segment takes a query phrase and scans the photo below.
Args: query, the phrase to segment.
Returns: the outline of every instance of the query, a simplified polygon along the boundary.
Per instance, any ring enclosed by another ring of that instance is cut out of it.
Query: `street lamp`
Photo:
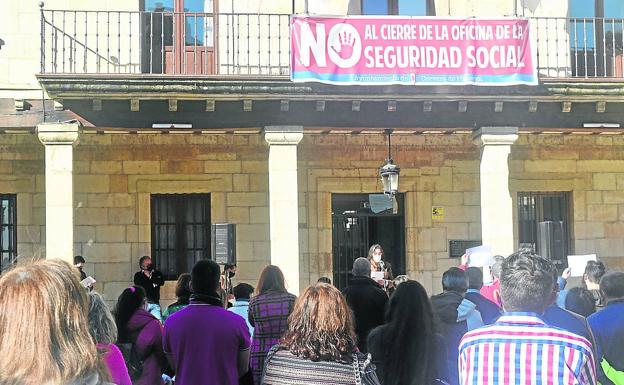
[[[391,137],[392,129],[386,129],[385,132],[388,137],[388,156],[385,162],[386,162],[379,170],[379,174],[381,178],[384,193],[392,197],[397,193],[398,189],[400,168],[394,164],[391,155]]]

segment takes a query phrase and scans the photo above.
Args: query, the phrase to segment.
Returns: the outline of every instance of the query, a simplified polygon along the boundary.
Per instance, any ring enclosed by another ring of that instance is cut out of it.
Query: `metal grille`
[[[126,74],[225,75],[266,75],[281,76],[289,74],[290,55],[289,22],[290,14],[204,12],[181,12],[168,10],[158,7],[151,11],[132,11],[54,10],[41,9],[40,73],[45,73]]]
[[[17,255],[17,233],[16,228],[17,218],[16,195],[12,194],[0,194],[0,273],[15,263]]]
[[[151,224],[152,256],[158,269],[165,275],[166,279],[177,279],[178,275],[189,271],[198,260],[210,258],[211,241],[210,234],[210,194],[152,194],[151,199]]]
[[[332,242],[333,262],[333,277],[334,285],[340,289],[346,287],[350,276],[354,261],[359,257],[366,257],[368,252],[369,244],[369,239],[368,218],[357,214],[339,214],[332,217],[333,222],[332,229],[333,238]]]
[[[374,213],[371,209],[371,203],[369,194],[332,194],[332,235],[333,279],[334,285],[340,289],[346,287],[350,278],[354,260],[360,257],[367,257],[369,248],[372,244],[379,243],[384,249],[384,260],[392,266],[393,273],[397,275],[405,273],[405,233],[404,210],[404,194],[396,194],[397,206],[397,212],[393,214],[392,210]]]
[[[570,248],[569,230],[570,206],[570,194],[567,192],[518,192],[518,214],[519,240],[520,246],[529,246],[536,250],[540,249],[538,233],[538,227],[541,222],[563,222],[563,255],[567,255]]]

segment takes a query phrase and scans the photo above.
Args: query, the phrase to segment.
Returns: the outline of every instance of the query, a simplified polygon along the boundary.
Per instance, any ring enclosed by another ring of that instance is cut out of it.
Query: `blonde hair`
[[[0,277],[0,358],[0,384],[21,384],[25,385],[52,384],[63,384],[86,379],[100,373],[99,359],[95,344],[88,331],[87,313],[89,307],[86,292],[79,282],[77,269],[66,262],[59,260],[42,260],[17,267]]]
[[[352,361],[352,354],[356,346],[353,315],[344,297],[338,289],[331,285],[323,283],[317,283],[316,285],[308,287],[300,297],[296,300],[293,311],[288,318],[288,328],[281,340],[282,347],[288,350],[293,354],[301,358],[316,361],[331,361],[347,363]]]

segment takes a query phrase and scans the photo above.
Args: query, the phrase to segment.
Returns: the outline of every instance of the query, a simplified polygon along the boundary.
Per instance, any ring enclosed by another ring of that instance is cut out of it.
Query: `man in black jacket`
[[[151,258],[148,256],[142,256],[139,262],[139,264],[141,271],[134,274],[134,284],[143,287],[145,290],[148,303],[148,311],[162,322],[162,315],[159,301],[160,299],[160,287],[164,285],[165,281],[162,273],[154,269]]]
[[[476,305],[472,302],[464,298],[465,293],[468,287],[468,281],[464,271],[456,267],[452,267],[442,275],[442,283],[443,293],[431,297],[431,302],[439,333],[443,336],[447,345],[449,375],[449,385],[459,385],[458,364],[458,349],[461,339],[466,332],[474,329],[483,326],[483,321]]]
[[[353,276],[349,283],[348,287],[342,290],[348,304],[354,313],[355,326],[355,330],[358,337],[358,347],[361,352],[367,353],[367,338],[370,331],[375,327],[384,323],[384,319],[388,298],[384,291],[371,277],[371,269],[370,262],[365,258],[362,257],[355,260],[352,271]]]
[[[497,305],[483,296],[480,292],[483,285],[483,273],[479,267],[468,267],[465,272],[468,282],[468,289],[465,294],[464,298],[475,304],[477,309],[480,313],[483,321],[486,326],[492,324],[500,317],[501,312]]]

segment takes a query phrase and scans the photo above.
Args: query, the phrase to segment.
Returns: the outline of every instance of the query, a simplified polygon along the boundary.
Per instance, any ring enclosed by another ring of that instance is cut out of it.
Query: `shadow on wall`
[[[349,0],[347,14],[350,15],[359,15],[361,14],[362,0]]]

